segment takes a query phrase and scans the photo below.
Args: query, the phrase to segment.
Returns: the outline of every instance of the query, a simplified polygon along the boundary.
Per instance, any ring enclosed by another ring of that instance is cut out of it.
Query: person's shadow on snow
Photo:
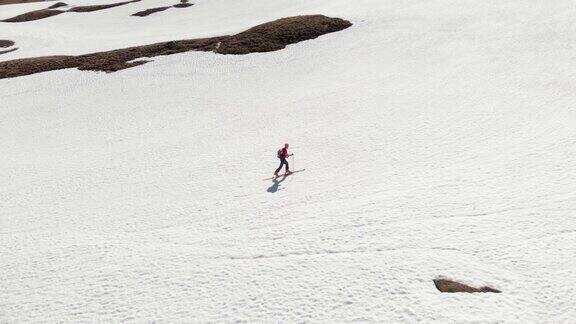
[[[267,189],[267,192],[274,193],[281,189],[279,189],[280,183],[284,181],[287,177],[285,174],[284,176],[282,176],[280,181],[277,180],[279,179],[273,179],[273,185]]]

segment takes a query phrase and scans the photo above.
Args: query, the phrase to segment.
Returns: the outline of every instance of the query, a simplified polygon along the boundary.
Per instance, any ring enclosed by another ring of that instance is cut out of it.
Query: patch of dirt
[[[41,72],[75,67],[74,62],[71,61],[72,56],[46,56],[48,57],[29,58],[0,62],[0,78],[6,78],[37,73]]]
[[[154,13],[163,11],[168,9],[172,7],[168,6],[166,7],[162,7],[152,8],[137,12],[131,15],[131,16],[135,16],[142,17],[147,16]]]
[[[338,31],[349,28],[352,24],[346,20],[317,15],[284,18],[257,26],[236,35],[199,39],[172,41],[77,56],[53,56],[22,59],[0,62],[0,79],[9,78],[68,68],[76,68],[83,70],[113,72],[147,63],[144,61],[133,61],[140,58],[149,58],[164,55],[168,55],[190,51],[210,51],[221,54],[232,54],[236,55],[260,52],[268,52],[283,49],[288,45],[315,38],[321,35]]]
[[[175,5],[174,5],[171,7],[178,8],[186,8],[194,5],[190,3],[180,3]]]
[[[132,16],[144,17],[154,13],[164,11],[170,8],[185,8],[193,6],[195,4],[188,3],[188,1],[186,0],[182,0],[181,2],[175,5],[171,6],[160,7],[147,9],[142,11],[137,12],[131,15]]]
[[[0,48],[7,48],[11,47],[15,45],[15,42],[8,40],[0,40]],[[17,50],[19,48],[11,48],[13,49],[4,50],[0,50],[0,55],[12,52]]]
[[[107,9],[132,3],[142,1],[140,0],[133,0],[129,1],[121,2],[111,4],[101,5],[81,6],[74,7],[71,9],[67,11],[71,12],[92,12]]]
[[[471,293],[487,292],[498,293],[502,293],[499,290],[486,286],[478,288],[473,287],[454,281],[446,279],[434,279],[434,284],[438,290],[444,293],[456,293],[460,292]]]
[[[37,20],[46,18],[64,13],[66,11],[58,10],[43,9],[39,10],[33,11],[26,13],[10,18],[1,21],[12,23],[25,22]]]
[[[69,5],[63,2],[59,2],[47,8],[48,9],[55,9],[67,6]]]
[[[103,5],[81,6],[74,7],[66,11],[53,9],[67,6],[67,3],[59,2],[45,9],[33,11],[16,16],[8,19],[2,20],[4,22],[8,22],[12,23],[32,21],[42,19],[61,14],[67,12],[80,12],[78,13],[92,12],[120,6],[131,3],[142,1],[140,0],[133,0],[129,1]]]
[[[46,0],[0,0],[0,5],[15,4],[29,3],[36,2],[43,2]]]
[[[191,3],[190,5],[189,0],[180,0],[180,3],[172,6],[175,8],[184,8],[189,7],[194,5],[192,4]]]
[[[348,21],[337,18],[331,18],[321,15],[308,15],[283,18],[270,22],[259,25],[248,30],[227,38],[221,44],[215,52],[222,54],[234,54],[238,55],[259,52],[265,52],[276,51],[284,48],[288,45],[307,40],[314,39],[322,35],[342,30],[353,25]]]
[[[0,51],[0,55],[12,52],[17,50],[19,48],[14,48],[12,49]]]
[[[7,48],[13,46],[15,43],[13,41],[7,40],[0,40],[0,48]]]

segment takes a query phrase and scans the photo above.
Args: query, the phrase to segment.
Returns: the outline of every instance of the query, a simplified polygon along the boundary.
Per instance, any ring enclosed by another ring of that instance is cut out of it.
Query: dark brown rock
[[[45,0],[0,0],[0,5],[17,4],[27,3],[38,2],[42,2]]]
[[[180,3],[172,6],[175,8],[185,8],[193,6],[193,4],[189,3]]]
[[[7,48],[13,46],[15,43],[13,41],[7,40],[0,40],[0,48]]]
[[[175,54],[190,51],[210,51],[221,54],[245,54],[257,52],[268,52],[283,49],[288,45],[314,38],[324,34],[341,30],[352,26],[350,22],[337,18],[331,18],[323,16],[298,16],[278,20],[260,25],[236,35],[199,39],[172,41],[76,56],[54,56],[22,59],[0,62],[0,79],[8,78],[61,69],[74,68],[95,71],[112,72],[147,63],[141,60],[134,63],[135,59]]]
[[[49,6],[47,9],[55,9],[63,7],[68,6],[66,3],[62,2],[58,2],[53,5]]]
[[[245,54],[257,52],[267,52],[279,50],[284,48],[288,45],[316,38],[322,35],[346,29],[352,25],[350,22],[337,18],[331,18],[320,15],[311,15],[309,16],[300,16],[284,18],[257,26],[236,35],[229,37],[222,41],[216,52],[222,54]]]
[[[498,293],[502,292],[498,290],[490,287],[485,286],[480,288],[476,288],[454,281],[446,279],[433,279],[434,283],[437,289],[442,292],[447,293],[456,293],[461,292],[470,293],[487,292]]]
[[[0,51],[0,55],[12,52],[17,50],[19,48],[11,48],[13,49],[4,50]]]
[[[43,10],[38,10],[25,13],[8,19],[3,20],[3,22],[17,23],[24,22],[32,21],[46,18],[61,14],[65,12],[60,10],[42,9]]]
[[[71,12],[92,12],[111,8],[128,4],[141,1],[142,0],[131,0],[133,1],[128,1],[109,4],[101,5],[80,6],[74,7],[71,9],[67,11]]]
[[[131,16],[135,16],[142,17],[147,16],[154,13],[164,11],[172,7],[168,6],[166,7],[162,7],[152,8],[137,12],[131,15]]]

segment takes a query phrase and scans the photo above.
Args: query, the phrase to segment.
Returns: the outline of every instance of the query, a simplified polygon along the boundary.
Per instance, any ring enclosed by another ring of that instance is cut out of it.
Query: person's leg
[[[289,165],[287,159],[284,159],[286,173],[290,172],[289,167]]]
[[[274,174],[276,174],[276,176],[281,169],[284,164],[285,160],[283,159],[280,160],[280,165],[276,170]]]

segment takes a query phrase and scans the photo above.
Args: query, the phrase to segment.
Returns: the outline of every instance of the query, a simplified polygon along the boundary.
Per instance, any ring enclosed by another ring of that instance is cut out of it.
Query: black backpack
[[[281,159],[283,156],[283,149],[279,149],[277,152],[277,158]]]

